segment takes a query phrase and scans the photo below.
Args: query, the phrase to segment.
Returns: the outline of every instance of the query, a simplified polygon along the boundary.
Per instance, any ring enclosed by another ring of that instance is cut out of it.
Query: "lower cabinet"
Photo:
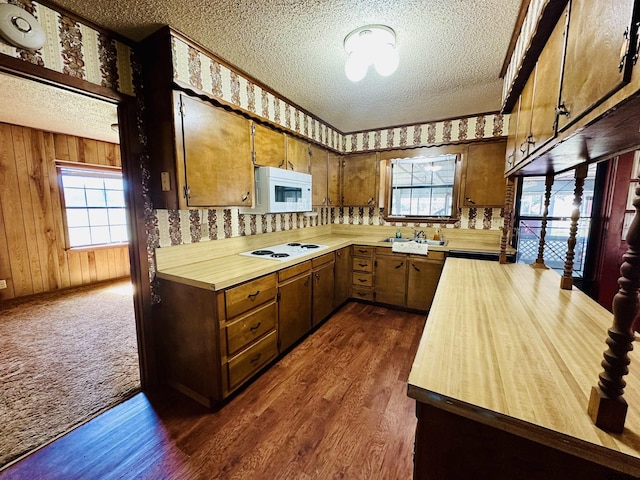
[[[279,308],[278,323],[279,351],[283,352],[306,334],[311,328],[312,283],[311,262],[307,262],[288,268],[279,272]]]
[[[408,255],[404,254],[395,254],[391,253],[390,249],[386,248],[382,250],[390,253],[381,254],[376,251],[374,288],[375,290],[375,301],[380,303],[398,306],[406,306],[407,276],[407,265]]]
[[[432,303],[444,263],[444,254],[441,258],[424,259],[414,258],[410,258],[408,264],[408,275],[406,304],[407,308],[422,310],[429,310]]]
[[[333,311],[334,305],[334,268],[335,264],[333,252],[313,259],[312,262],[313,269],[312,273],[313,277],[313,288],[312,295],[313,299],[312,318],[313,327],[317,325],[329,315]]]
[[[334,307],[338,307],[348,300],[351,296],[352,268],[351,247],[345,247],[335,252],[335,272]]]

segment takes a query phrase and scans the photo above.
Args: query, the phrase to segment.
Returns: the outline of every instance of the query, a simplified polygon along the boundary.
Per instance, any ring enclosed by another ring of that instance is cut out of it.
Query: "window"
[[[552,186],[545,240],[544,261],[546,265],[562,274],[565,260],[573,207],[575,181],[573,170],[556,176]],[[518,218],[517,263],[533,263],[537,257],[544,209],[545,177],[527,177],[522,180]],[[589,166],[588,175],[585,180],[575,248],[574,267],[574,277],[583,278],[584,267],[594,194],[596,164]]]
[[[119,169],[111,169],[76,167],[58,165],[58,171],[63,194],[65,214],[69,248],[124,243],[128,241],[124,195],[123,177]]]
[[[456,174],[456,155],[442,155],[431,157],[422,157],[395,159],[391,160],[390,199],[389,211],[391,217],[452,217],[454,210],[454,186]]]

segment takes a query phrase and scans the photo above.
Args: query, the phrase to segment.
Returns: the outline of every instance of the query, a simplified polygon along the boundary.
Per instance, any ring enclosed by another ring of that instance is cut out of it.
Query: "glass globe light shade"
[[[397,70],[399,63],[399,55],[397,50],[393,45],[386,43],[379,46],[379,48],[375,55],[374,66],[379,75],[384,76],[388,76],[392,74]]]
[[[348,79],[354,82],[358,82],[364,78],[368,70],[369,64],[368,59],[364,57],[366,56],[360,55],[356,50],[349,55],[345,64],[345,73]]]

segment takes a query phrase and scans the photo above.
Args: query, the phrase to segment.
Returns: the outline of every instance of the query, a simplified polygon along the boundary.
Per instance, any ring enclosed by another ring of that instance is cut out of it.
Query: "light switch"
[[[169,172],[164,171],[162,172],[161,173],[161,187],[162,191],[169,191],[171,190],[170,183],[170,176]]]

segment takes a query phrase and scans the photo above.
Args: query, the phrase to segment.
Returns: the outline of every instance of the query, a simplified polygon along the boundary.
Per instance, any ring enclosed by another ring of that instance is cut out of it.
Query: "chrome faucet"
[[[414,239],[418,239],[421,238],[426,239],[426,235],[424,230],[419,231],[413,228],[414,234]]]

